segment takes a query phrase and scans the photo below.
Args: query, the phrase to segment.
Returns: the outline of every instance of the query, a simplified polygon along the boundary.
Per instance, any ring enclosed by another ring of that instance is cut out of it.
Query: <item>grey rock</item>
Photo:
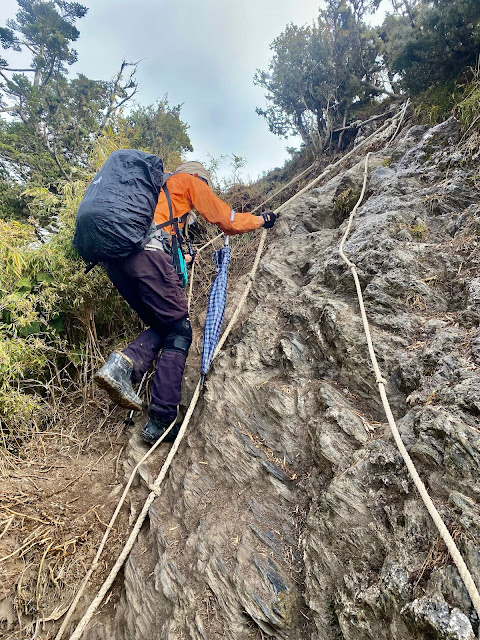
[[[440,600],[430,600],[426,598],[420,598],[405,606],[401,613],[407,618],[417,627],[430,634],[430,637],[440,640],[474,640],[475,636],[470,623],[467,617],[462,612],[455,608],[450,611],[448,604]]]
[[[410,478],[387,425],[370,359],[351,273],[339,258],[338,247],[354,195],[362,185],[364,162],[360,157],[352,166],[285,207],[269,239],[249,301],[222,354],[217,358],[186,436],[127,564],[115,616],[115,640],[236,639],[263,637],[298,640],[473,640],[478,622],[467,593]],[[376,354],[402,438],[436,506],[452,532],[475,578],[480,574],[480,356],[478,259],[476,255],[480,216],[470,172],[477,171],[480,157],[466,166],[458,156],[459,126],[453,118],[435,128],[411,127],[401,133],[392,149],[372,156],[366,197],[359,208],[344,251],[356,265],[364,295]],[[155,465],[143,470],[132,505],[136,510],[155,471]],[[111,640],[112,619],[99,620],[87,640]],[[139,459],[138,443],[132,439],[125,472]],[[197,376],[187,373],[183,401],[188,404]],[[232,293],[232,300],[239,300],[244,279]]]

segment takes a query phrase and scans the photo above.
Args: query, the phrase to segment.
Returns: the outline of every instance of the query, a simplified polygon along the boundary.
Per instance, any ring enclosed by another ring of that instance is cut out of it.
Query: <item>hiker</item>
[[[132,382],[138,382],[160,352],[152,385],[150,405],[148,411],[148,421],[142,429],[142,438],[149,443],[156,442],[176,417],[181,397],[181,386],[187,356],[192,339],[192,334],[187,305],[180,280],[173,266],[168,245],[165,241],[165,232],[171,235],[184,224],[167,226],[152,237],[142,250],[117,260],[105,260],[104,264],[111,282],[149,328],[143,332],[122,351],[112,353],[107,362],[95,375],[96,382],[106,390],[113,401],[126,408],[141,410],[143,403],[132,387]],[[198,162],[185,162],[166,180],[174,218],[179,219],[194,208],[207,221],[216,225],[227,235],[239,234],[253,231],[261,227],[272,228],[277,216],[270,210],[258,216],[248,213],[233,213],[229,206],[214,194],[209,172]],[[161,189],[154,215],[154,223],[158,225],[171,220],[167,194]],[[176,424],[164,440],[172,442],[178,434],[180,424]]]

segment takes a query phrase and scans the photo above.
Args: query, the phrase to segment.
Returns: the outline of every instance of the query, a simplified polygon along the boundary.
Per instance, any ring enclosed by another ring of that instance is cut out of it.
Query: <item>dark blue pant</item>
[[[109,261],[104,264],[110,279],[122,296],[150,328],[143,332],[123,351],[134,363],[134,374],[136,381],[140,380],[144,373],[149,369],[165,342],[171,344],[173,335],[178,333],[179,321],[188,317],[188,309],[183,290],[168,255],[162,251],[152,251],[147,249],[121,260]],[[149,409],[170,423],[176,416],[181,397],[181,387],[186,359],[185,350],[170,350],[168,346],[161,354],[157,361],[156,371],[152,386],[152,402]]]

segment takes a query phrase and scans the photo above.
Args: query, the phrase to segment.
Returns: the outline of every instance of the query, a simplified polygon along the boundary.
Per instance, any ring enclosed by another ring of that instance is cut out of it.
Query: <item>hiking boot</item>
[[[113,352],[106,363],[94,376],[98,385],[106,390],[111,400],[117,404],[128,409],[138,410],[142,410],[142,402],[139,396],[135,392],[131,382],[133,370],[133,363],[129,358],[120,352]]]
[[[152,412],[149,415],[149,420],[143,428],[141,434],[144,441],[150,444],[155,443],[163,434],[170,425],[173,420],[169,420]],[[165,438],[163,442],[173,442],[177,436],[181,425],[181,423],[176,423]]]

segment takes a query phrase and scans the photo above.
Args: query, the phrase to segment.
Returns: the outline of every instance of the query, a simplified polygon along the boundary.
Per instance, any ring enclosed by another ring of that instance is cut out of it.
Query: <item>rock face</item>
[[[479,624],[469,597],[411,481],[387,427],[368,355],[352,276],[339,257],[338,248],[348,215],[361,189],[364,160],[302,197],[285,211],[272,232],[244,315],[215,364],[188,432],[125,569],[123,591],[112,626],[117,640],[196,640],[260,638],[334,640],[400,639],[473,640]],[[480,377],[480,287],[478,245],[480,226],[478,171],[456,148],[460,133],[454,119],[432,129],[415,127],[405,130],[394,146],[371,156],[367,193],[345,249],[360,275],[376,350],[392,406],[406,446],[478,584],[480,580]],[[109,635],[99,623],[88,632],[89,640]]]

